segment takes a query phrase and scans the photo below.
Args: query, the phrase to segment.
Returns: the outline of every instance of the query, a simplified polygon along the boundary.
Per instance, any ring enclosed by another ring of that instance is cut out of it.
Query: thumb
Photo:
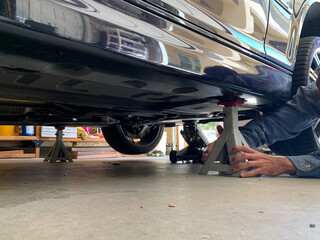
[[[221,135],[224,129],[223,128],[221,125],[218,125],[217,128],[218,133]]]

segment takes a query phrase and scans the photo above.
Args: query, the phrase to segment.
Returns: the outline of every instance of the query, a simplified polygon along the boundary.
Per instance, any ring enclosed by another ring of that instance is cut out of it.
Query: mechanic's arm
[[[265,154],[254,150],[248,147],[244,146],[237,146],[230,152],[233,154],[241,152],[241,153],[237,155],[231,160],[230,164],[234,166],[233,171],[237,172],[241,170],[245,170],[252,167],[255,169],[241,173],[241,177],[249,177],[254,176],[259,174],[264,175],[273,176],[277,176],[281,174],[289,174],[294,175],[300,177],[320,177],[320,150],[312,153],[310,155],[292,156],[274,156]],[[250,161],[245,162],[241,162],[247,159]]]
[[[295,175],[299,177],[315,177],[319,178],[320,176],[320,150],[315,152],[314,152],[309,155],[293,156],[289,156],[286,158],[290,159],[296,168],[297,171],[296,171]]]
[[[255,119],[244,127],[240,129],[243,135],[250,147],[256,147],[265,144],[270,145],[277,141],[291,138],[297,135],[303,130],[311,126],[320,116],[320,108],[318,104],[319,98],[318,93],[318,89],[314,83],[299,89],[295,97],[276,112],[268,116]],[[243,152],[232,159],[231,164],[236,166],[232,169],[236,172],[254,166],[254,170],[248,171],[241,174],[242,177],[248,177],[260,174],[272,176],[276,176],[285,173],[295,175],[301,177],[320,177],[320,151],[309,155],[299,156],[287,156],[289,157],[267,155],[243,146],[237,146],[232,151],[233,154]],[[246,159],[251,160],[243,163],[239,163]]]
[[[231,154],[240,153],[231,158],[230,164],[234,166],[232,171],[236,172],[249,169],[249,168],[253,168],[253,169],[243,172],[239,175],[242,177],[249,177],[259,175],[277,176],[281,174],[290,174],[292,175],[297,173],[297,169],[293,163],[289,158],[281,156],[274,156],[265,154],[252,149],[246,146],[237,146],[231,150]]]
[[[319,98],[318,93],[318,89],[315,83],[312,83],[305,87],[299,88],[293,99],[281,107],[275,112],[267,116],[258,117],[249,123],[244,127],[240,128],[240,130],[250,147],[256,147],[261,146],[264,144],[270,145],[278,141],[288,139],[297,136],[302,131],[309,127],[320,118],[320,108],[318,104]]]

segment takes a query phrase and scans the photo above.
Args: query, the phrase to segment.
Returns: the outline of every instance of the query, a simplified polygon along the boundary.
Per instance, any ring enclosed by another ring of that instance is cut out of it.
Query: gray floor
[[[51,164],[33,160],[14,161],[0,160],[0,239],[106,239],[247,239],[320,239],[320,179],[301,179],[284,176],[274,178],[260,177],[246,179],[218,176],[202,176],[197,174],[202,165],[192,164],[170,164],[168,160],[160,159],[122,159],[81,161],[77,160],[73,163]],[[167,207],[172,202],[176,207]],[[315,228],[309,225],[315,223]]]

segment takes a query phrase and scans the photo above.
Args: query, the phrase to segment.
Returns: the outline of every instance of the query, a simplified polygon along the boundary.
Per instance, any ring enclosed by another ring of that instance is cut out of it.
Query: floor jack
[[[178,161],[187,161],[192,160],[194,164],[195,163],[202,163],[201,158],[203,154],[203,150],[209,143],[208,139],[199,127],[196,122],[185,122],[183,126],[184,127],[183,131],[180,132],[184,139],[187,143],[188,145],[189,146],[179,151],[174,151],[174,150],[170,152],[170,160],[172,163],[176,163]]]
[[[62,139],[63,137],[63,133],[64,127],[58,127],[57,130],[56,136],[56,140],[54,144],[50,150],[48,154],[44,160],[44,162],[55,163],[58,161],[63,162],[68,162],[66,161],[72,162],[74,162],[73,161],[69,153],[64,144]]]
[[[221,102],[217,104],[224,106],[223,113],[224,130],[220,136],[217,140],[213,149],[200,171],[200,174],[205,175],[210,175],[212,171],[217,171],[221,175],[231,175],[239,178],[241,172],[233,173],[232,167],[229,163],[229,159],[232,159],[235,155],[230,154],[230,152],[235,146],[239,145],[243,145],[248,146],[248,145],[240,132],[238,128],[238,106],[244,103],[244,100],[240,99],[237,99],[230,102]],[[220,153],[220,162],[215,164],[215,162]]]

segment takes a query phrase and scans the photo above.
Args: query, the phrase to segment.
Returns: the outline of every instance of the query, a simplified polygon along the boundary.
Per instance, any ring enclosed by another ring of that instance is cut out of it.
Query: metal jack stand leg
[[[63,131],[64,127],[59,127],[58,129],[57,127],[56,140],[54,144],[49,152],[47,156],[44,160],[44,162],[56,163],[57,161],[64,162],[68,162],[66,161],[72,162],[74,162],[73,161],[69,153],[64,144],[62,139],[63,137]]]
[[[237,106],[245,102],[242,100],[238,99],[231,102],[223,103],[218,103],[225,106],[223,111],[224,117],[224,129],[221,135],[217,140],[215,145],[213,149],[201,170],[200,169],[200,174],[205,175],[209,175],[211,171],[218,171],[222,175],[231,175],[236,177],[240,177],[240,172],[236,173],[232,173],[232,167],[229,163],[229,159],[231,159],[236,155],[231,155],[230,152],[235,146],[239,145],[243,145],[248,146],[248,145],[240,132],[238,128],[238,110]],[[215,162],[220,152],[220,163],[215,163]]]

